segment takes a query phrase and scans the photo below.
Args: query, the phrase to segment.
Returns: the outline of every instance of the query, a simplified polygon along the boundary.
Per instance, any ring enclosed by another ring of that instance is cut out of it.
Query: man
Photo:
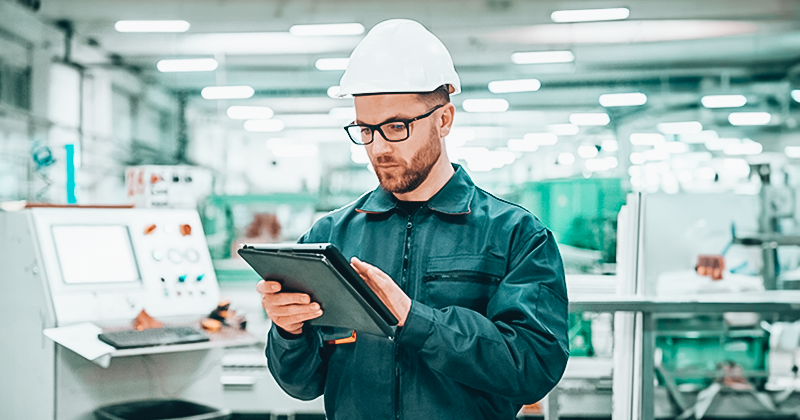
[[[285,392],[304,401],[324,394],[327,417],[336,419],[513,419],[523,404],[537,402],[559,382],[568,358],[566,289],[562,264],[553,235],[531,214],[476,187],[462,168],[449,162],[443,141],[452,127],[455,109],[448,96],[460,92],[460,84],[445,46],[416,21],[392,20],[377,24],[355,49],[341,83],[341,95],[353,95],[358,119],[346,129],[353,143],[364,144],[381,187],[319,220],[299,241],[309,243],[334,243],[351,262],[353,267],[399,320],[396,336],[390,338],[304,324],[323,313],[305,294],[282,293],[277,282],[263,281],[256,287],[263,296],[263,306],[273,322],[266,351],[269,369]]]

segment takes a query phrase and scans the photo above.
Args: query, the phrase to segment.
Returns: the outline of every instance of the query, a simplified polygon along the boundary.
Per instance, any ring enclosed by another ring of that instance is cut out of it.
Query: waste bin
[[[228,420],[231,416],[231,411],[227,409],[220,409],[187,401],[174,399],[154,399],[150,400],[138,400],[108,405],[98,408],[93,412],[98,420]]]

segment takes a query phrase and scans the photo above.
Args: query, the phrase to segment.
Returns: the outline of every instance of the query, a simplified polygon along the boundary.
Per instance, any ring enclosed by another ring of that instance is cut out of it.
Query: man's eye
[[[406,126],[402,123],[391,123],[384,126],[384,129],[388,131],[399,132],[404,131]]]
[[[371,131],[371,129],[367,127],[361,127],[361,133],[364,134],[369,134]]]

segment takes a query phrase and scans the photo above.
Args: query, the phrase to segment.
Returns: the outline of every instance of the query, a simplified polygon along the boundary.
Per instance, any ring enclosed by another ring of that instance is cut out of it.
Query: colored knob
[[[185,275],[180,275],[178,279],[180,283],[184,283],[186,279],[187,276]]]
[[[180,224],[180,231],[183,236],[187,236],[191,235],[192,231],[192,229],[190,225],[186,224],[182,224],[181,226]]]
[[[198,275],[196,279],[198,282],[203,280],[204,278],[204,274],[199,274],[201,275]]]
[[[147,235],[148,235],[154,232],[156,228],[156,226],[155,224],[151,224],[144,229],[144,234]]]

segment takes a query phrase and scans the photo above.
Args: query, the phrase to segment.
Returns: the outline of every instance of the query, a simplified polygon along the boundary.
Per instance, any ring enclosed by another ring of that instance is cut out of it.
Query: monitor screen
[[[141,280],[127,225],[108,225],[104,226],[90,225],[53,225],[52,232],[64,283],[71,284],[88,284],[133,282]]]

